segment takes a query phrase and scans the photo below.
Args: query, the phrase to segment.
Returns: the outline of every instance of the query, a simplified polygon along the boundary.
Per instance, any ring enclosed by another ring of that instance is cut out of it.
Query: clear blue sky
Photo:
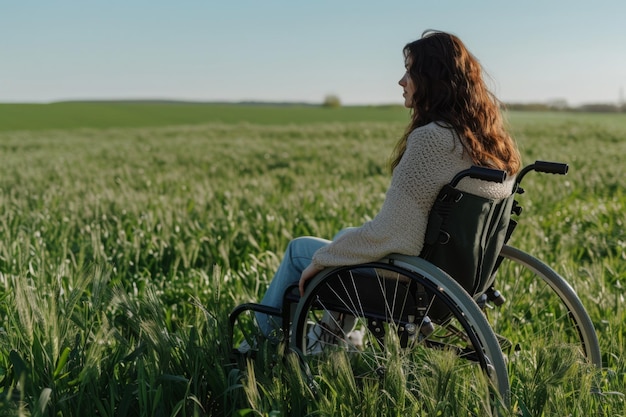
[[[307,101],[320,103],[327,94],[337,94],[345,104],[402,103],[401,90],[397,83],[403,72],[401,48],[430,28],[453,32],[462,38],[490,75],[492,89],[505,102],[523,102],[565,99],[571,105],[592,102],[619,102],[626,88],[626,0],[525,0],[521,1],[363,0],[0,0],[0,102],[46,102],[71,99],[154,98],[210,101],[214,100]]]

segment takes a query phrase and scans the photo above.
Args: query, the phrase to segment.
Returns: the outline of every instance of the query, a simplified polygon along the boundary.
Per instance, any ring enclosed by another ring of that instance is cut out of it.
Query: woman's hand
[[[301,275],[299,282],[299,288],[300,296],[303,296],[304,292],[305,283],[312,278],[323,269],[318,267],[311,263],[308,267],[304,269]]]

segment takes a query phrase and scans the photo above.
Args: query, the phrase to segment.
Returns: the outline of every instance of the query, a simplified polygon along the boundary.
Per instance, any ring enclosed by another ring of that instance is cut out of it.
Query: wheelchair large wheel
[[[429,369],[428,361],[442,354],[454,358],[459,383],[475,386],[480,378],[491,381],[484,385],[497,392],[505,405],[508,405],[508,377],[505,362],[496,337],[479,307],[460,285],[439,269],[422,259],[397,255],[393,255],[383,261],[355,266],[330,269],[321,272],[310,282],[296,309],[292,327],[291,345],[311,364],[328,359],[328,355],[338,351],[347,352],[355,378],[381,378],[385,373],[390,360],[402,367],[406,382]]]
[[[592,322],[579,298],[568,282],[552,269],[539,260],[520,250],[506,245],[500,253],[504,259],[496,274],[495,288],[507,299],[504,304],[484,309],[495,333],[501,337],[502,348],[504,353],[541,348],[547,348],[553,350],[561,348],[573,350],[590,363],[598,367],[602,365],[601,353],[596,333]]]

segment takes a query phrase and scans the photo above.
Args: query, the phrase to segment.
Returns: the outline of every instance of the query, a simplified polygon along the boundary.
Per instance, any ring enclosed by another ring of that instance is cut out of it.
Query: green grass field
[[[417,394],[391,379],[380,385],[356,388],[348,368],[339,362],[318,372],[318,392],[312,393],[293,361],[275,361],[271,350],[246,366],[232,365],[226,318],[236,304],[260,299],[290,238],[308,234],[329,238],[344,227],[359,224],[377,214],[389,180],[386,159],[405,126],[408,113],[398,108],[345,108],[341,109],[163,104],[96,103],[92,104],[63,103],[51,105],[0,105],[0,397],[0,415],[31,416],[151,416],[422,415],[481,415],[481,402],[467,390],[437,390],[438,376],[421,382],[433,388]],[[626,416],[626,312],[623,305],[626,280],[626,118],[622,115],[562,113],[511,113],[507,116],[526,163],[539,159],[569,163],[569,176],[532,175],[525,180],[524,217],[511,243],[544,260],[568,279],[586,306],[597,329],[603,353],[604,369],[596,370],[548,351],[531,352],[526,366],[511,368],[513,406],[503,414],[530,416]],[[444,361],[435,365],[434,375],[449,375],[454,372]]]

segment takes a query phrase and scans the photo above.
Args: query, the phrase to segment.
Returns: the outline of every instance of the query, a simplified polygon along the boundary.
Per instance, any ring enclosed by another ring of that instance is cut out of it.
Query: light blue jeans
[[[330,243],[328,240],[315,237],[299,237],[294,239],[289,243],[284,256],[263,298],[260,303],[272,307],[281,308],[285,291],[292,284],[298,283],[302,272],[311,262],[314,253],[320,248]],[[270,336],[276,329],[280,328],[281,317],[275,317],[261,313],[256,313],[257,321],[261,331],[266,336]]]

